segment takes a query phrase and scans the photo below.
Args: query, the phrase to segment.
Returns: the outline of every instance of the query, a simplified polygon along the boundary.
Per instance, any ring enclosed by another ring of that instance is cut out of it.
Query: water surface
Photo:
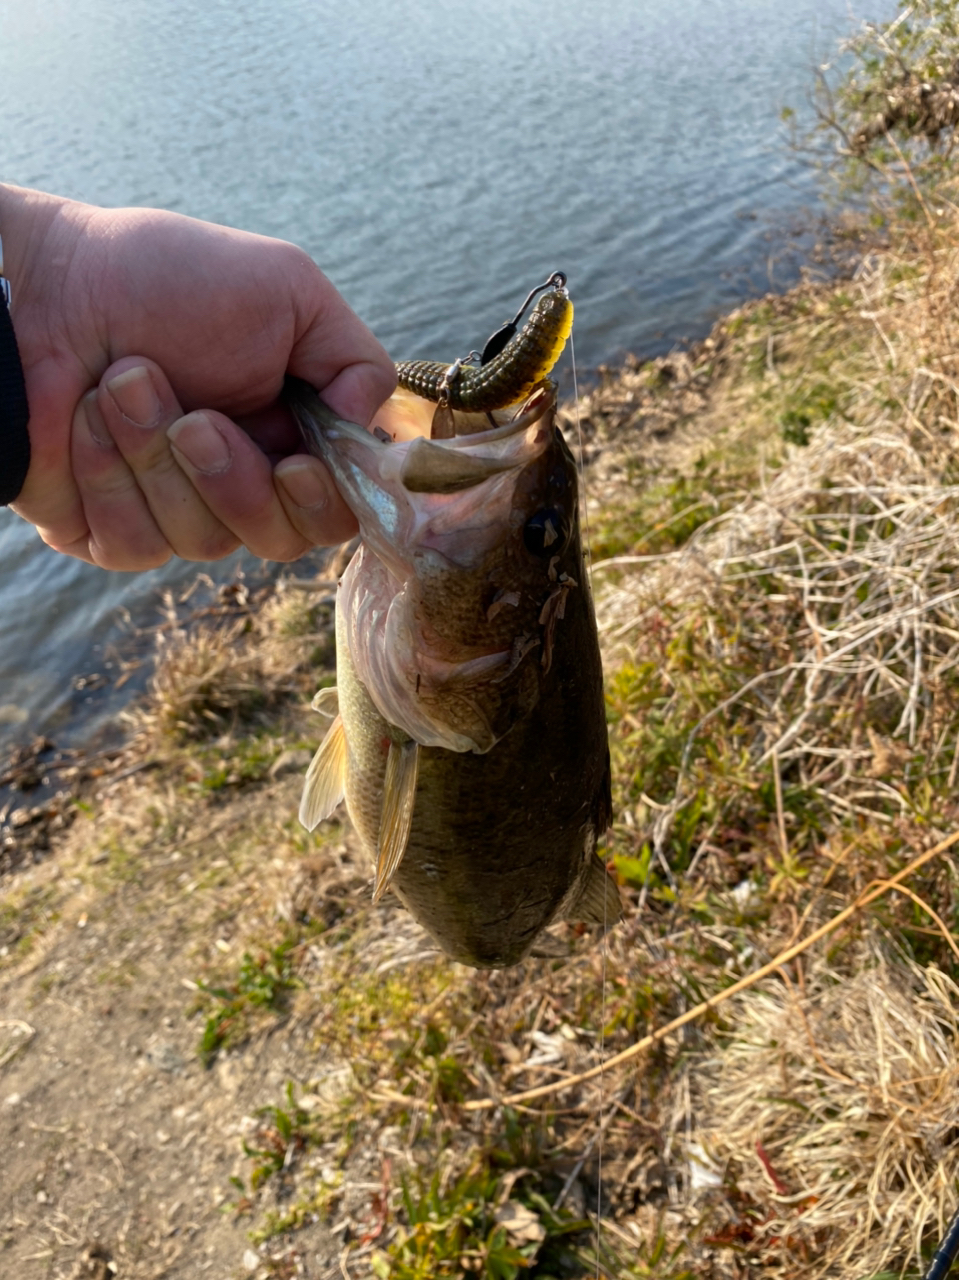
[[[649,355],[698,332],[746,293],[789,284],[796,262],[770,253],[769,222],[815,201],[814,178],[782,142],[777,116],[783,104],[802,105],[814,65],[855,21],[893,11],[883,0],[685,0],[668,6],[653,0],[491,0],[427,5],[417,0],[369,0],[361,7],[319,0],[166,0],[33,0],[0,8],[0,95],[5,179],[108,205],[154,205],[298,241],[309,251],[396,357],[450,358],[477,345],[512,312],[527,290],[557,267],[567,271],[576,306],[576,357],[587,368],[631,350]],[[197,569],[180,561],[142,576],[108,573],[54,555],[10,512],[0,511],[0,706],[19,708],[24,724],[0,723],[0,738],[42,728],[64,740],[77,730],[70,675],[97,668],[124,615],[148,619],[163,585],[186,583]],[[211,570],[221,580],[259,567],[241,553]],[[117,702],[100,698],[87,709],[113,714]]]

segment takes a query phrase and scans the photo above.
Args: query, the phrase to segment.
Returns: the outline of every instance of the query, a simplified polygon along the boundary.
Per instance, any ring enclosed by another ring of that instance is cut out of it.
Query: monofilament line
[[[596,1227],[596,1280],[601,1280],[601,1217],[604,1122],[604,1096],[605,1072],[599,1076],[599,1129],[598,1152]],[[605,1051],[606,991],[608,938],[607,897],[604,892],[604,915],[602,943],[602,970],[601,1021],[599,1039],[599,1059],[602,1064]]]
[[[569,340],[573,379],[574,409],[579,457],[580,507],[584,538],[586,568],[590,591],[592,591],[592,569],[591,542],[586,494],[585,469],[585,456],[581,422],[574,340],[571,332]],[[596,1279],[601,1280],[601,1215],[604,1124],[604,1093],[605,1077],[602,1073],[599,1078],[599,1121],[597,1151],[598,1164],[596,1218]],[[602,941],[601,1020],[599,1035],[599,1057],[601,1064],[604,1057],[606,1006],[608,911],[606,895],[604,893],[604,913]]]
[[[582,431],[574,340],[571,331],[569,341],[572,369],[574,398],[573,405],[575,418],[579,458],[580,506],[587,573],[590,588],[592,592],[592,566],[591,539],[586,495],[585,472],[585,457]]]

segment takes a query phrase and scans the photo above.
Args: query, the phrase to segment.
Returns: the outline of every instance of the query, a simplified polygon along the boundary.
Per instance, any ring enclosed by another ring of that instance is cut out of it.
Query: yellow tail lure
[[[573,309],[562,273],[556,273],[549,283],[562,282],[542,293],[522,330],[508,339],[502,349],[479,365],[471,365],[459,360],[452,365],[431,361],[407,361],[396,365],[399,385],[426,400],[446,403],[451,409],[479,413],[502,409],[525,399],[550,372],[561,355],[572,329]],[[500,335],[515,327],[516,320],[487,342],[487,353]],[[518,316],[528,307],[528,299]]]

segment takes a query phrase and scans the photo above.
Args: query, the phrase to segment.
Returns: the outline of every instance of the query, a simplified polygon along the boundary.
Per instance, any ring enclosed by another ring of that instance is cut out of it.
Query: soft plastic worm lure
[[[396,365],[399,385],[419,396],[455,410],[482,413],[504,408],[526,398],[553,367],[561,354],[572,329],[573,310],[563,273],[557,272],[530,293],[514,319],[491,336],[482,354],[472,353],[450,365],[431,361],[408,361]],[[522,330],[516,334],[518,324],[537,292],[542,294]],[[469,362],[479,358],[479,365]]]

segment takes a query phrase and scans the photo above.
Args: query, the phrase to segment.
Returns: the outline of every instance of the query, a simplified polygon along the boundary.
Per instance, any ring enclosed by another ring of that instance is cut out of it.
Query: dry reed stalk
[[[917,275],[914,256],[903,263],[908,289],[889,255],[866,262],[858,275],[859,314],[878,335],[844,371],[849,409],[826,422],[755,495],[701,525],[678,551],[655,556],[621,556],[597,562],[599,624],[610,666],[631,658],[638,639],[654,617],[669,609],[677,616],[722,612],[743,620],[751,607],[760,626],[776,600],[793,619],[790,660],[757,671],[691,727],[675,787],[649,832],[661,861],[677,816],[703,782],[690,779],[701,732],[719,718],[734,714],[753,723],[750,753],[755,769],[774,758],[798,785],[815,793],[837,821],[856,814],[884,824],[909,807],[901,789],[883,776],[906,766],[949,773],[949,761],[938,762],[946,742],[954,739],[959,760],[959,699],[950,692],[959,668],[959,484],[954,483],[953,443],[959,376],[946,322],[959,275],[959,250],[939,241]],[[845,726],[864,722],[875,736],[866,752]],[[758,715],[743,709],[755,694],[766,708]]]
[[[164,594],[165,621],[156,629],[157,658],[146,701],[133,715],[135,726],[154,738],[191,739],[222,733],[268,704],[305,689],[297,677],[309,671],[309,659],[314,648],[330,647],[332,601],[325,582],[319,583],[321,600],[305,592],[299,579],[291,584],[280,579],[264,600],[253,603],[242,586],[218,607],[206,607],[183,618],[178,608],[191,594],[176,601],[170,592]],[[318,622],[318,604],[327,611]]]

